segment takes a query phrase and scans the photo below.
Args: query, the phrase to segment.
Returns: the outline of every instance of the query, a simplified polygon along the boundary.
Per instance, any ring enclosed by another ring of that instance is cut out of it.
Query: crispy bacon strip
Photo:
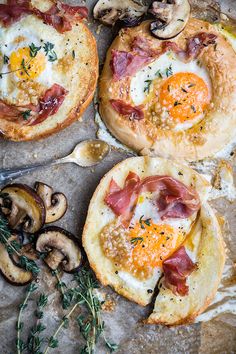
[[[107,196],[106,196],[105,201],[117,216],[122,216],[122,221],[129,222],[132,216],[132,211],[134,210],[137,200],[137,196],[143,192],[157,192],[158,196],[156,202],[157,208],[163,220],[167,218],[187,218],[200,209],[200,201],[197,192],[191,188],[186,186],[181,182],[169,176],[151,176],[146,178],[141,181],[137,175],[131,172],[130,172],[126,179],[124,188],[113,191],[115,181],[113,181]],[[129,188],[127,194],[127,184],[131,178],[132,175],[132,184],[128,184]],[[117,184],[115,188],[119,188]]]
[[[31,6],[29,0],[8,0],[6,4],[0,4],[0,20],[6,27],[20,20],[25,15],[33,14],[37,16],[42,19],[45,23],[54,27],[58,32],[63,33],[72,29],[71,23],[76,19],[80,20],[80,19],[88,17],[88,9],[83,6],[72,6],[67,4],[63,4],[59,1],[52,5],[49,11],[43,12],[36,8]]]
[[[10,121],[19,122],[19,123],[31,126],[38,124],[42,122],[50,116],[55,114],[58,110],[63,102],[67,93],[69,93],[64,88],[57,84],[54,84],[51,88],[46,91],[44,95],[40,100],[38,105],[33,105],[21,106],[21,107],[8,104],[0,99],[0,119],[5,119]],[[30,111],[30,116],[28,120],[23,120],[23,113],[28,110]]]
[[[56,114],[63,102],[68,92],[69,91],[65,90],[61,85],[55,84],[45,92],[44,96],[40,99],[39,104],[39,113],[37,119],[35,120],[30,124],[29,125],[33,126],[38,124],[42,122],[50,116]]]
[[[111,54],[111,58],[110,65],[113,75],[114,80],[119,80],[125,77],[134,75],[142,66],[150,60],[147,56],[142,56],[138,54],[129,53],[124,51],[112,50]]]
[[[189,287],[186,283],[187,278],[196,268],[196,264],[194,264],[188,255],[186,251],[184,246],[181,246],[178,250],[173,253],[169,258],[164,261],[162,265],[164,274],[164,286],[170,289],[173,293],[177,295],[184,296],[188,295],[189,291]]]
[[[111,99],[110,102],[115,111],[124,116],[126,116],[130,118],[132,120],[140,120],[144,118],[144,114],[142,108],[142,106],[137,106],[135,107],[129,104],[128,104],[121,100],[119,100]]]

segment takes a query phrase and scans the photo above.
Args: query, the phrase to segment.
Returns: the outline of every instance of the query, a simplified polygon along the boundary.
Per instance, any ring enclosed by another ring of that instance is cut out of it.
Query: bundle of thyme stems
[[[94,290],[98,287],[98,283],[94,278],[92,272],[88,269],[83,268],[74,275],[75,287],[67,289],[67,286],[63,283],[59,277],[58,271],[52,273],[58,278],[57,288],[60,289],[63,309],[68,309],[67,314],[63,316],[60,322],[52,335],[47,338],[42,338],[42,333],[46,328],[40,320],[43,318],[43,309],[47,303],[47,296],[41,293],[37,303],[37,308],[35,312],[35,315],[37,319],[35,326],[31,328],[30,333],[26,342],[22,340],[21,335],[24,324],[22,321],[22,315],[27,306],[27,304],[31,294],[38,288],[36,284],[32,283],[28,286],[25,298],[20,307],[16,328],[17,330],[17,339],[16,344],[17,350],[17,354],[27,353],[34,354],[45,354],[49,353],[50,349],[57,348],[59,344],[58,337],[60,331],[68,326],[68,323],[72,315],[78,307],[86,314],[77,316],[76,320],[85,343],[80,351],[81,354],[91,354],[95,353],[96,344],[99,338],[102,337],[106,346],[111,352],[115,351],[118,347],[117,345],[107,340],[104,334],[105,325],[101,318],[101,303],[95,294]],[[45,349],[41,349],[43,345]]]
[[[54,332],[50,337],[44,338],[43,333],[46,328],[42,321],[44,315],[44,311],[48,301],[47,295],[41,293],[36,302],[36,309],[34,313],[35,317],[35,325],[30,329],[28,337],[25,342],[22,338],[22,334],[24,327],[23,316],[28,304],[30,297],[38,288],[37,282],[33,282],[27,286],[25,298],[19,307],[19,311],[16,326],[17,335],[16,344],[17,354],[29,353],[32,354],[47,354],[52,348],[57,348],[59,344],[58,339],[58,335],[62,328],[66,328],[71,317],[78,307],[83,314],[76,317],[76,321],[79,327],[81,333],[84,339],[84,344],[80,352],[82,354],[94,354],[97,341],[101,337],[104,341],[106,346],[111,352],[115,351],[119,346],[107,340],[104,334],[105,325],[101,318],[101,308],[102,304],[94,292],[99,286],[90,269],[84,267],[74,274],[73,281],[74,287],[70,288],[62,281],[57,270],[52,272],[52,275],[56,277],[57,281],[56,287],[60,292],[62,309],[68,312],[63,317]],[[20,243],[10,238],[12,234],[5,216],[0,213],[0,242],[5,246],[7,251],[11,255],[15,253],[19,258],[20,265],[27,270],[32,272],[35,276],[39,273],[39,269],[35,262],[30,260],[26,257],[21,255],[20,251],[21,247]]]

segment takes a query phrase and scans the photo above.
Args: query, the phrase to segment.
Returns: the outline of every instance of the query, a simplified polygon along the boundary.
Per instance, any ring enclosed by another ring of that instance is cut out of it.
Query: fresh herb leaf
[[[166,70],[166,76],[168,77],[172,75],[173,75],[172,64],[170,64],[170,65]]]
[[[55,45],[49,42],[45,42],[47,43],[44,43],[43,50],[44,48],[45,53],[48,57],[48,60],[51,62],[55,62],[53,61],[57,60],[57,55],[55,51],[53,50],[54,46]]]
[[[30,46],[29,45],[30,51],[30,55],[32,58],[36,57],[37,53],[41,50],[41,46],[39,47],[35,46],[34,42],[33,44],[32,42]]]
[[[8,64],[9,62],[9,57],[6,55],[4,55],[3,60],[4,64]]]
[[[46,54],[47,55],[48,55],[50,51],[54,48],[54,44],[53,44],[49,42],[45,42],[47,43],[44,43],[43,48]]]
[[[55,51],[51,51],[48,55],[48,60],[51,62],[53,62],[57,60],[57,55]]]
[[[181,86],[181,90],[185,93],[188,93],[188,91],[182,87]]]
[[[72,50],[72,58],[75,59],[75,50]]]
[[[184,22],[184,20],[182,19],[177,19],[177,21]]]
[[[174,102],[174,107],[180,105],[181,105],[181,103],[177,101]]]
[[[26,76],[30,76],[28,72],[29,66],[27,69],[24,57],[21,62],[21,67],[23,71],[28,75]]]
[[[142,243],[144,241],[143,237],[134,237],[136,238],[132,238],[130,242],[132,242],[130,243],[135,245],[135,247],[138,243],[138,242]]]
[[[145,92],[149,93],[150,91],[150,87],[152,83],[152,80],[145,80],[144,83],[145,81],[146,85],[144,88],[144,92]]]
[[[27,110],[21,113],[21,114],[24,120],[28,120],[28,119],[31,115],[31,110]]]
[[[39,272],[40,271],[39,268],[34,261],[29,259],[25,256],[20,256],[19,258],[19,262],[22,267],[28,271],[32,272],[35,275],[37,275]]]
[[[114,343],[109,343],[111,342],[106,341],[106,345],[109,349],[111,353],[117,350],[118,349],[118,345]]]
[[[163,76],[160,70],[160,68],[155,74],[155,76],[158,76],[159,78],[163,78]]]

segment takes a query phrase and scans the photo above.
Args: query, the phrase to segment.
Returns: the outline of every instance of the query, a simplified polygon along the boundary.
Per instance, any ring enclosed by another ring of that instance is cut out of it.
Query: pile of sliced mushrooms
[[[149,7],[146,0],[99,0],[96,4],[93,11],[94,18],[98,20],[105,25],[112,26],[119,21],[125,26],[129,26],[130,27],[138,25],[142,20],[145,14],[151,16],[150,29],[151,34],[157,38],[162,39],[170,39],[178,35],[184,28],[188,21],[190,13],[190,5],[188,0],[161,0],[153,1]]]
[[[34,189],[24,184],[11,184],[6,186],[1,190],[0,205],[0,212],[7,218],[12,234],[9,241],[16,241],[21,244],[20,255],[24,255],[31,260],[37,260],[42,252],[44,256],[43,259],[50,269],[55,270],[61,267],[64,272],[72,272],[76,270],[80,267],[82,260],[82,255],[76,239],[72,234],[65,230],[56,226],[50,226],[44,227],[45,224],[53,223],[61,219],[66,212],[68,207],[66,195],[59,193],[54,193],[53,189],[46,184],[36,181]],[[11,283],[17,285],[23,285],[33,280],[33,276],[31,272],[20,267],[19,262],[19,256],[15,254],[10,255],[4,245],[0,243],[0,270],[6,279]],[[27,241],[29,234],[34,241],[29,242]]]

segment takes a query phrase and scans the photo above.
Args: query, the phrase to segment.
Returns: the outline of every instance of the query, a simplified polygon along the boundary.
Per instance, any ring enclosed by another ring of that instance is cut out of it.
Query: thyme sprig
[[[69,320],[76,309],[80,306],[84,305],[86,314],[86,316],[80,315],[76,318],[82,335],[85,341],[85,344],[80,353],[83,354],[93,354],[95,350],[95,347],[99,337],[102,335],[105,343],[111,352],[117,349],[117,345],[108,341],[104,334],[104,329],[105,325],[101,318],[101,303],[93,291],[99,287],[90,270],[83,269],[73,276],[76,282],[76,286],[65,291],[64,290],[64,286],[58,286],[59,290],[63,289],[63,295],[66,300],[66,306],[67,308],[71,306],[71,310],[63,317],[59,325],[52,336],[48,339],[48,343],[43,353],[43,354],[47,354],[50,349],[58,345],[58,335],[62,328],[67,326]],[[58,283],[63,284],[59,277]],[[58,275],[58,271],[54,275]]]
[[[24,310],[28,305],[28,301],[31,294],[38,288],[36,284],[35,283],[31,283],[27,288],[27,290],[26,295],[24,300],[19,306],[19,312],[17,320],[16,328],[17,332],[16,346],[17,350],[17,354],[21,354],[27,347],[27,345],[21,338],[21,332],[23,328],[22,315],[22,314]]]
[[[31,272],[35,275],[39,274],[39,269],[35,262],[34,261],[29,259],[25,256],[20,254],[21,245],[15,240],[11,240],[12,233],[9,227],[7,219],[6,219],[0,211],[0,241],[6,248],[6,249],[10,255],[15,254],[19,257],[19,264],[26,270]]]

